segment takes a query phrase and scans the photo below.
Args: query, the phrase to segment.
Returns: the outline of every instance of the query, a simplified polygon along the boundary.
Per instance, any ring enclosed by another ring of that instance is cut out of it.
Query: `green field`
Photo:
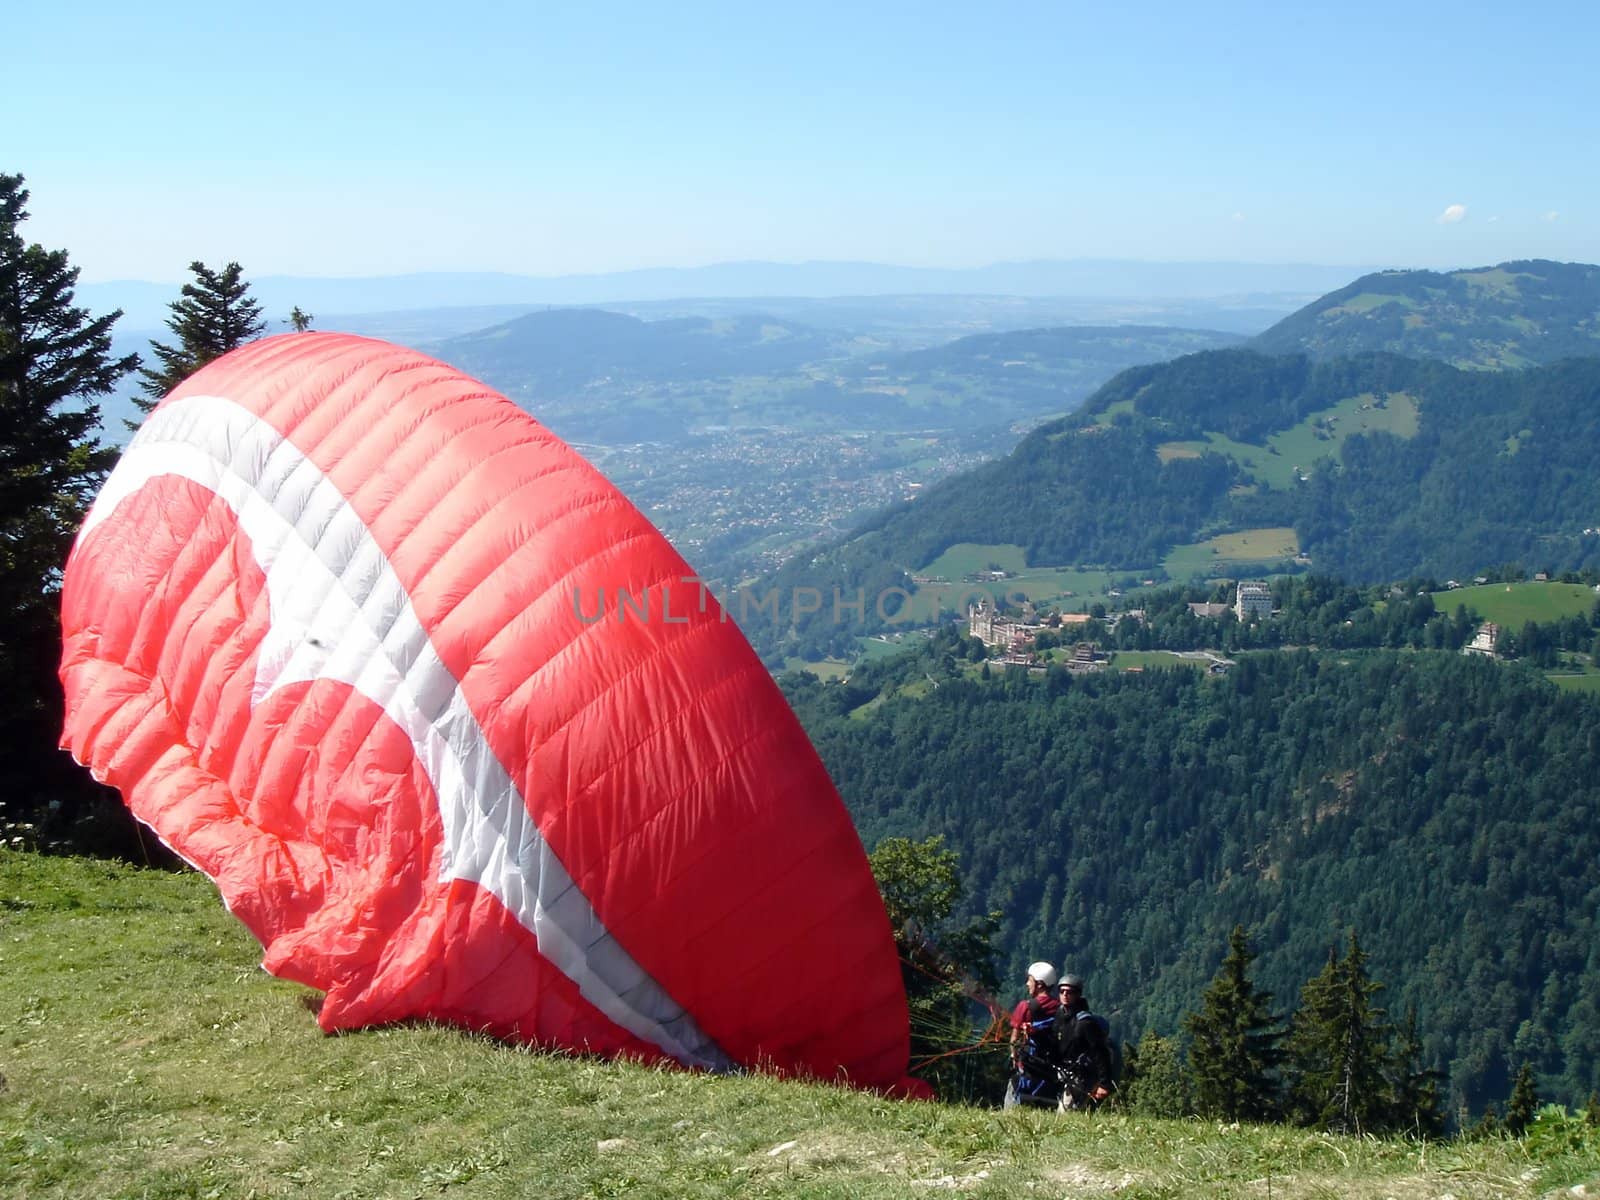
[[[851,664],[835,659],[826,659],[816,662],[810,662],[798,657],[789,657],[785,659],[784,671],[807,671],[825,680],[840,679],[849,673]]]
[[[759,1073],[722,1077],[512,1047],[460,1030],[415,1023],[328,1037],[315,1026],[316,994],[259,970],[260,949],[202,876],[0,851],[0,1195],[37,1200],[107,1197],[194,1200],[207,1197],[467,1197],[475,1200],[772,1197],[902,1200],[905,1196],[1040,1197],[1083,1196],[1379,1199],[1383,1197],[1531,1200],[1600,1176],[1600,1140],[1536,1149],[1532,1139],[1420,1144],[1399,1138],[1343,1137],[1292,1128],[893,1101],[840,1087],[779,1080]]]
[[[1123,413],[1133,414],[1135,410],[1135,401],[1131,399],[1117,401],[1110,405],[1103,411],[1095,415],[1095,423],[1101,426],[1108,426],[1112,424],[1116,416]]]
[[[1269,527],[1240,531],[1215,537],[1203,542],[1175,547],[1163,563],[1166,573],[1173,579],[1184,580],[1194,576],[1206,577],[1231,574],[1239,570],[1249,571],[1291,560],[1300,553],[1295,531],[1289,527]]]
[[[1261,477],[1275,487],[1285,487],[1293,478],[1296,470],[1308,471],[1319,457],[1337,456],[1347,438],[1357,434],[1384,432],[1405,439],[1415,437],[1419,427],[1419,413],[1415,399],[1405,392],[1390,393],[1381,406],[1371,393],[1351,397],[1291,428],[1272,435],[1267,440],[1275,470]]]
[[[1411,298],[1393,294],[1371,293],[1359,293],[1335,308],[1329,309],[1324,315],[1340,313],[1366,313],[1387,304],[1398,304],[1406,308],[1416,308],[1416,302]]]
[[[1466,587],[1433,593],[1435,604],[1439,611],[1451,613],[1459,604],[1478,614],[1480,618],[1516,629],[1528,621],[1546,622],[1574,615],[1588,616],[1600,598],[1588,585],[1547,582],[1520,582],[1510,584],[1500,583]]]
[[[1204,669],[1207,664],[1201,659],[1185,657],[1170,651],[1117,651],[1111,656],[1110,663],[1111,668],[1117,670],[1127,670],[1131,668],[1182,667],[1199,670]]]
[[[959,543],[950,547],[937,558],[917,571],[919,575],[940,576],[953,582],[960,582],[965,575],[995,569],[1016,572],[1027,570],[1024,547],[1013,544],[988,544]]]
[[[858,648],[858,662],[893,657],[926,643],[921,634],[890,634],[883,637],[858,637],[856,641]]]
[[[1334,406],[1312,415],[1293,427],[1271,435],[1264,447],[1237,442],[1218,433],[1208,433],[1203,440],[1177,441],[1162,444],[1156,450],[1164,463],[1176,458],[1196,457],[1207,449],[1231,458],[1257,480],[1279,489],[1289,486],[1299,474],[1307,473],[1318,458],[1336,456],[1347,439],[1355,434],[1386,432],[1402,438],[1415,437],[1419,426],[1419,415],[1415,400],[1405,392],[1391,393],[1381,405],[1370,392],[1348,398]]]
[[[1067,567],[1026,567],[1024,547],[1012,544],[981,544],[963,543],[953,546],[915,574],[942,578],[950,582],[918,584],[913,610],[921,620],[936,620],[938,611],[961,611],[981,593],[1010,599],[1019,594],[1036,603],[1058,603],[1065,611],[1086,610],[1091,603],[1106,599],[1108,591],[1129,574],[1138,574],[1137,568],[1119,572],[1074,569]],[[983,572],[994,568],[1013,573],[1008,579],[963,582],[964,576]]]

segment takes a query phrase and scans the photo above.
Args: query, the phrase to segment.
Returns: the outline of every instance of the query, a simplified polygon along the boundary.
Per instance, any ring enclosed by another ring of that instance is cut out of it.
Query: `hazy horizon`
[[[955,4],[848,6],[828,1],[785,11],[711,2],[672,10],[625,1],[606,10],[359,2],[291,13],[175,1],[148,9],[88,0],[73,6],[23,5],[8,30],[13,93],[38,100],[12,125],[0,170],[22,172],[32,193],[29,237],[69,251],[85,282],[182,279],[188,261],[242,262],[248,275],[353,278],[450,271],[560,277],[741,262],[872,262],[955,270],[997,263],[1097,259],[1278,264],[1387,264],[1445,269],[1525,258],[1600,262],[1600,161],[1594,157],[1589,49],[1600,40],[1600,7],[1568,0],[1519,13],[1479,0],[1426,10],[1360,0],[1328,10],[1242,0],[1225,14],[1170,2],[1121,12],[1062,6],[983,13]]]

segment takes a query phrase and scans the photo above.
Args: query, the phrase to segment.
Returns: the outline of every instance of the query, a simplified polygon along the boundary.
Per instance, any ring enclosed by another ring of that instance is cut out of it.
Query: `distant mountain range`
[[[827,262],[796,263],[736,262],[689,268],[662,268],[602,274],[543,277],[481,272],[430,273],[353,279],[277,276],[252,277],[251,288],[270,316],[285,317],[293,306],[318,314],[360,314],[462,306],[611,304],[688,298],[831,297],[949,294],[1033,297],[1087,297],[1130,300],[1273,297],[1274,303],[1257,303],[1255,307],[1274,308],[1283,294],[1317,295],[1349,278],[1359,268],[1304,264],[1259,264],[1216,262],[1171,263],[1104,260],[1011,262],[964,269],[920,268],[871,263]],[[123,309],[123,330],[159,329],[178,290],[178,282],[112,281],[79,285],[77,300],[96,313]]]
[[[1268,353],[1304,352],[1319,359],[1375,351],[1442,360],[1462,367],[1513,368],[1553,362],[1562,358],[1600,354],[1600,266],[1532,260],[1442,274],[1429,271],[1396,271],[1368,275],[1321,298],[1262,333],[1252,345]]]
[[[568,438],[607,441],[672,440],[697,427],[758,425],[883,431],[997,428],[1068,412],[1120,369],[1197,350],[1239,344],[1237,334],[1143,326],[1092,326],[982,334],[914,353],[885,352],[879,341],[769,316],[748,314],[724,318],[685,317],[648,321],[600,309],[565,309],[533,313],[429,347],[434,354],[498,388]]]
[[[791,371],[811,362],[844,357],[852,350],[849,337],[759,315],[744,315],[721,320],[690,317],[646,322],[627,315],[596,309],[566,309],[527,314],[508,322],[446,340],[435,347],[436,354],[466,372],[507,390],[569,394],[602,380],[619,379],[641,382],[668,382],[742,375],[763,375]]]

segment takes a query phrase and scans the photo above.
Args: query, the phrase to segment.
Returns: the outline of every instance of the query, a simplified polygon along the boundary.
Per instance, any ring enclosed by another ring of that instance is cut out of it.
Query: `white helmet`
[[[1039,961],[1030,965],[1027,974],[1048,989],[1056,987],[1057,979],[1057,971],[1049,962]]]

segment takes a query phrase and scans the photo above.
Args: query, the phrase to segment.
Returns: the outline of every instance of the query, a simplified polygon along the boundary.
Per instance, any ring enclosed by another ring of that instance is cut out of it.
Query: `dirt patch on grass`
[[[1081,1191],[1113,1193],[1127,1188],[1140,1181],[1132,1172],[1108,1172],[1083,1163],[1071,1163],[1045,1170],[1040,1175],[1046,1183],[1063,1185]]]

